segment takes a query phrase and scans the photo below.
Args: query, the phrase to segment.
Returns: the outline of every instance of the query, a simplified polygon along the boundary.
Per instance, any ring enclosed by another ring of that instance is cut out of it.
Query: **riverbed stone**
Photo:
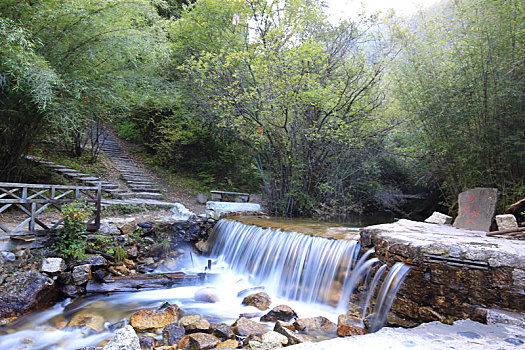
[[[516,218],[513,214],[506,214],[502,215],[496,215],[495,220],[499,231],[500,230],[514,229],[518,228],[518,226]]]
[[[217,344],[215,348],[226,349],[234,349],[238,348],[239,344],[239,341],[232,339],[228,339],[224,341],[218,344]]]
[[[441,224],[448,225],[452,224],[452,217],[441,213],[439,212],[434,212],[431,216],[424,220],[426,223]]]
[[[282,334],[279,333],[274,331],[271,331],[264,334],[263,334],[261,338],[263,343],[274,343],[278,344],[287,345],[288,343],[288,338]]]
[[[159,311],[148,309],[143,309],[136,311],[132,314],[130,319],[130,323],[136,331],[140,332],[151,331],[156,331],[165,327],[169,324],[177,321],[178,317],[179,307],[176,305],[172,305],[165,309],[166,310]]]
[[[367,334],[364,328],[356,324],[356,319],[352,316],[343,314],[338,317],[337,331],[337,335],[341,337],[351,336],[358,335]]]
[[[163,329],[162,333],[163,339],[163,343],[166,345],[170,345],[177,344],[185,335],[185,330],[183,326],[178,322],[174,322],[169,324]]]
[[[210,323],[210,328],[213,335],[223,340],[228,339],[234,338],[235,335],[231,329],[227,324],[223,323]]]
[[[474,188],[459,194],[458,198],[459,212],[454,224],[455,227],[463,229],[482,231],[489,231],[494,217],[499,191],[495,188]]]
[[[180,318],[179,322],[183,327],[187,327],[187,326],[196,322],[201,319],[201,316],[197,314],[195,315],[186,315],[181,318]]]
[[[243,299],[242,304],[256,307],[259,309],[264,311],[264,310],[268,309],[269,305],[271,304],[271,300],[269,296],[266,292],[260,292],[248,296]]]
[[[237,335],[242,337],[246,337],[250,335],[262,336],[262,334],[266,333],[268,330],[266,325],[253,321],[243,317],[238,318],[232,326],[233,332]]]
[[[85,288],[78,286],[69,284],[64,286],[61,289],[62,293],[68,297],[73,298],[83,295],[85,292]]]
[[[134,329],[129,324],[123,328],[117,330],[111,340],[104,346],[103,350],[141,350],[140,341]]]
[[[179,341],[177,345],[177,349],[184,350],[189,350],[190,335],[186,335]]]
[[[216,288],[212,287],[206,287],[201,289],[200,289],[194,294],[195,301],[202,302],[211,303],[215,303],[219,301],[220,300],[218,296],[218,291]]]
[[[41,269],[42,272],[51,273],[51,274],[55,273],[59,273],[64,271],[66,266],[64,259],[60,258],[44,258],[42,262]]]
[[[158,343],[158,342],[154,337],[147,335],[140,335],[139,338],[139,342],[141,350],[153,350],[157,347]]]
[[[85,327],[90,329],[97,333],[101,333],[104,329],[104,318],[100,315],[90,311],[84,310],[75,314],[68,323],[68,327]]]
[[[72,272],[72,276],[73,280],[76,285],[81,285],[85,283],[89,280],[91,279],[91,265],[89,264],[85,264],[83,265],[77,266],[73,268]]]
[[[189,336],[189,350],[205,350],[213,348],[221,341],[216,337],[210,334],[204,333],[194,333]]]
[[[251,341],[247,342],[246,346],[248,349],[259,350],[269,350],[278,349],[282,348],[282,344],[278,343],[265,343],[261,341],[253,340],[249,340]]]
[[[319,317],[304,318],[296,320],[293,324],[297,331],[306,331],[304,332],[313,331],[320,331],[326,333],[335,333],[337,329],[337,325],[326,318],[322,316],[317,316]]]
[[[299,344],[306,342],[310,342],[314,339],[307,335],[298,333],[285,327],[280,327],[276,329],[273,330],[285,336],[288,340],[288,345],[292,345]]]
[[[105,267],[109,265],[107,259],[100,255],[88,255],[87,257],[82,260],[82,264],[89,264],[93,268]]]
[[[6,260],[10,262],[11,262],[15,261],[16,257],[14,253],[6,251],[2,251],[1,253]]]
[[[187,334],[196,333],[211,333],[210,324],[206,319],[199,319],[199,320],[184,327]]]
[[[34,270],[17,273],[16,278],[5,282],[0,287],[0,325],[8,322],[12,317],[16,317],[38,309],[42,309],[54,303],[57,299],[59,294],[54,285],[54,281],[48,277]]]
[[[297,315],[293,309],[286,305],[278,305],[265,315],[260,318],[261,322],[275,322],[279,320],[281,321],[288,322],[293,319],[297,319]]]

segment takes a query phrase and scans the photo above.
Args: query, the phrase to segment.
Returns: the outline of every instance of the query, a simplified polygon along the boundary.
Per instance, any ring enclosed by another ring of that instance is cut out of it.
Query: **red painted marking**
[[[465,224],[475,224],[475,222],[473,220],[469,219],[467,220],[466,220]]]
[[[470,205],[466,204],[462,206],[462,210],[468,213],[469,211],[470,213]]]
[[[473,211],[471,214],[472,217],[476,217],[480,215],[481,214],[477,211]]]
[[[261,136],[263,133],[263,129],[259,126],[256,127],[260,130],[259,136]]]
[[[468,200],[469,203],[473,203],[475,199],[475,198],[474,194],[470,194],[467,196]]]

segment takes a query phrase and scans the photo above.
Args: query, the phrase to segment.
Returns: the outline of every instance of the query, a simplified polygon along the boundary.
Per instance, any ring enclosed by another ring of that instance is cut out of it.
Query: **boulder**
[[[114,235],[118,235],[121,233],[117,226],[116,225],[104,222],[103,224],[102,222],[98,231],[103,235],[110,235],[108,236]]]
[[[170,209],[173,214],[171,218],[175,221],[187,221],[194,217],[196,217],[195,213],[192,212],[186,208],[183,204],[179,203],[175,203],[173,207]]]
[[[83,259],[81,263],[83,264],[87,264],[91,265],[92,269],[94,267],[98,268],[99,267],[105,267],[109,265],[107,259],[100,255],[89,255],[84,259]]]
[[[154,337],[147,335],[140,335],[139,338],[139,342],[141,350],[153,350],[158,346],[158,342]]]
[[[137,225],[133,222],[127,222],[119,226],[118,225],[118,229],[123,233],[121,234],[129,235],[134,233],[137,227]]]
[[[195,247],[199,252],[204,253],[208,253],[210,249],[207,243],[207,241],[203,240],[202,240],[195,243]]]
[[[179,323],[177,322],[176,322],[168,324],[163,330],[162,333],[163,339],[163,343],[166,345],[170,345],[177,344],[185,335],[185,330],[183,326]]]
[[[235,337],[234,333],[228,325],[223,323],[210,323],[210,327],[211,331],[212,334],[220,339],[230,339]]]
[[[89,264],[85,264],[83,265],[77,266],[73,268],[72,272],[72,276],[73,280],[76,285],[80,285],[85,283],[91,279],[91,265]]]
[[[179,307],[176,305],[172,305],[162,311],[158,311],[147,309],[143,309],[136,311],[131,315],[130,322],[131,325],[137,332],[156,331],[165,327],[169,324],[177,321],[178,317]]]
[[[264,286],[261,286],[257,287],[253,287],[242,290],[236,295],[239,297],[243,297],[260,292],[264,292],[265,290]]]
[[[207,200],[207,196],[206,193],[198,193],[197,196],[197,202],[200,204],[206,204]]]
[[[216,337],[210,334],[202,333],[194,333],[189,336],[189,350],[198,350],[202,349],[202,350],[214,348],[218,344],[220,343],[220,340]]]
[[[103,350],[141,350],[140,341],[134,329],[129,324],[123,328],[118,330],[117,330],[111,340],[104,346]]]
[[[265,343],[274,343],[278,344],[287,345],[288,343],[288,338],[282,334],[274,331],[270,331],[262,335],[262,342]]]
[[[184,350],[189,350],[189,346],[190,336],[188,335],[186,335],[179,341],[177,345],[177,349]]]
[[[83,295],[85,291],[85,288],[81,287],[82,286],[70,285],[69,284],[64,286],[61,289],[62,293],[68,297],[73,298]]]
[[[499,193],[496,188],[474,188],[458,194],[458,203],[459,207],[458,214],[454,222],[454,226],[458,228],[472,230],[482,231],[486,232],[489,231],[494,217]]]
[[[354,323],[356,322],[355,318],[351,316],[342,314],[338,318],[337,331],[337,335],[341,337],[351,336],[358,335],[367,334],[364,328]]]
[[[246,337],[250,335],[254,335],[261,336],[267,332],[267,326],[263,324],[247,319],[247,318],[242,317],[237,319],[235,323],[232,325],[232,329],[235,334],[242,337]]]
[[[201,316],[197,314],[198,315],[186,315],[181,318],[180,318],[179,322],[184,328],[191,324],[195,323],[196,322],[201,319]]]
[[[207,287],[200,289],[194,294],[195,301],[201,302],[214,303],[219,301],[219,297],[217,296],[218,292],[217,288],[211,287]]]
[[[243,299],[242,303],[243,305],[247,305],[254,306],[263,311],[267,309],[271,303],[271,300],[269,296],[266,292],[260,292],[248,296]]]
[[[64,271],[66,266],[65,261],[61,258],[44,258],[42,262],[41,268],[41,272],[44,272],[52,274],[55,273],[59,273]]]
[[[296,333],[296,332],[285,327],[276,327],[275,331],[285,336],[288,340],[288,345],[293,345],[302,343],[306,342],[310,342],[314,339],[304,334],[302,334]]]
[[[211,333],[210,325],[208,321],[204,319],[201,318],[201,319],[184,327],[187,334],[196,333]]]
[[[72,317],[67,326],[70,327],[84,327],[92,329],[95,333],[101,333],[104,329],[104,318],[100,315],[90,311],[81,311],[77,313]]]
[[[16,317],[35,310],[42,309],[54,303],[58,297],[58,292],[54,286],[54,281],[48,277],[34,270],[24,272],[19,272],[13,280],[6,282],[0,286],[0,324],[6,324],[2,319]]]
[[[452,217],[441,213],[439,212],[434,212],[431,216],[424,220],[426,223],[443,224],[449,225],[452,224]]]
[[[260,322],[272,322],[281,321],[288,322],[292,319],[297,319],[297,315],[293,309],[288,306],[284,305],[278,305],[265,315],[261,317]]]
[[[515,216],[511,214],[506,214],[504,215],[496,215],[495,219],[499,231],[500,230],[514,229],[518,228],[518,226],[517,221]]]
[[[293,324],[297,331],[317,331],[327,333],[335,333],[337,329],[337,325],[326,318],[321,316],[317,316],[319,317],[305,318],[296,320]]]
[[[282,328],[286,328],[290,330],[295,331],[295,328],[293,324],[287,322],[277,321],[274,326],[274,331],[281,333],[279,330]]]
[[[7,261],[11,262],[15,261],[16,257],[14,253],[5,251],[4,252],[3,250],[2,255],[5,259]]]
[[[232,339],[228,339],[216,345],[215,348],[223,349],[234,349],[238,348],[239,344],[239,341]]]

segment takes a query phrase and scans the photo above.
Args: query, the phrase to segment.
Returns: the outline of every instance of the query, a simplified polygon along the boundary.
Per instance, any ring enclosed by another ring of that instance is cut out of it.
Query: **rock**
[[[1,319],[19,316],[34,310],[42,309],[54,303],[58,297],[58,292],[54,285],[54,281],[48,277],[34,270],[24,272],[18,272],[14,280],[7,282],[0,286],[0,324],[3,323]]]
[[[137,227],[137,225],[133,222],[127,222],[117,228],[123,233],[121,234],[129,235],[134,233]]]
[[[360,326],[355,324],[355,318],[351,316],[342,314],[338,318],[337,331],[337,335],[341,337],[351,336],[358,335],[367,334],[364,328]]]
[[[265,315],[261,317],[260,322],[272,322],[281,321],[288,322],[292,319],[296,319],[298,317],[294,310],[288,306],[284,305],[278,305]]]
[[[206,204],[207,200],[207,195],[204,193],[198,193],[197,196],[197,202],[200,204]]]
[[[201,316],[199,315],[184,315],[179,321],[180,324],[184,327],[186,327],[196,322],[201,319]]]
[[[212,334],[222,340],[234,338],[235,335],[229,326],[223,323],[210,323],[210,327]]]
[[[135,259],[137,258],[139,254],[137,246],[133,246],[129,248],[126,251],[129,258]]]
[[[61,258],[44,258],[42,262],[41,268],[41,272],[51,273],[51,274],[55,273],[59,273],[64,271],[66,266],[65,261]]]
[[[140,341],[134,329],[129,324],[123,328],[118,330],[117,330],[112,338],[102,350],[141,350]]]
[[[285,345],[289,344],[288,343],[288,338],[285,336],[279,333],[274,331],[270,331],[262,335],[262,339],[263,343],[275,343]]]
[[[151,265],[155,264],[155,262],[153,258],[151,257],[149,257],[145,259],[144,262],[147,265]]]
[[[433,214],[425,220],[424,220],[426,223],[441,224],[449,225],[452,224],[452,217],[441,213],[439,212],[433,212]]]
[[[166,345],[170,345],[177,344],[185,335],[185,330],[183,326],[179,323],[177,322],[176,322],[168,324],[163,330],[162,333],[163,339],[163,343]]]
[[[446,319],[445,317],[434,310],[430,307],[426,306],[422,307],[420,307],[418,311],[419,313],[419,317],[422,322],[426,322],[439,321],[443,323],[445,323]]]
[[[498,190],[495,188],[474,188],[459,194],[458,198],[459,206],[459,213],[453,225],[457,228],[489,232],[495,212],[498,196]]]
[[[196,333],[211,333],[210,325],[208,321],[204,319],[201,318],[201,319],[184,327],[187,334]]]
[[[215,348],[218,348],[223,349],[221,348],[228,349],[234,349],[238,348],[239,344],[239,341],[232,339],[228,339],[216,345]]]
[[[99,255],[89,255],[89,256],[82,260],[82,264],[87,264],[91,265],[92,269],[94,267],[105,267],[109,265],[108,261],[103,256]]]
[[[326,333],[335,333],[337,330],[337,325],[326,318],[321,316],[317,316],[319,317],[305,318],[296,320],[293,324],[297,331],[320,331]]]
[[[118,235],[121,233],[117,226],[113,224],[107,223],[101,223],[99,230],[98,229],[99,233],[100,233],[104,235]]]
[[[206,287],[201,289],[200,289],[194,294],[195,301],[201,302],[214,303],[219,301],[220,300],[218,296],[217,297],[218,291],[216,288],[212,287]]]
[[[290,330],[295,331],[295,328],[293,324],[286,322],[281,321],[277,321],[274,326],[274,328],[273,330],[279,333],[281,333],[280,330],[282,328],[286,328]]]
[[[80,285],[85,283],[89,280],[91,279],[91,265],[87,264],[83,265],[82,265],[74,267],[72,271],[72,276],[73,280],[76,285]]]
[[[195,247],[199,252],[204,253],[208,253],[209,251],[209,247],[207,243],[208,242],[203,240],[201,241],[197,241],[199,242],[195,243]]]
[[[209,349],[214,348],[221,341],[216,337],[210,334],[202,333],[194,333],[189,336],[189,350]]]
[[[242,303],[243,305],[247,305],[254,306],[263,311],[267,309],[271,303],[271,300],[269,296],[266,292],[258,292],[260,293],[253,294],[248,296],[243,299]]]
[[[495,217],[498,229],[499,230],[513,229],[518,228],[518,226],[516,218],[513,214],[506,214],[504,215],[496,215],[496,217]]]
[[[158,311],[147,309],[143,309],[136,311],[131,315],[130,322],[131,326],[138,332],[152,331],[156,331],[165,327],[169,324],[177,321],[178,317],[179,307],[176,305],[171,305],[171,306],[162,311]]]
[[[246,345],[248,349],[267,350],[277,349],[282,348],[282,345],[278,343],[264,343],[261,341],[254,340],[250,340]]]
[[[173,214],[171,218],[176,221],[187,221],[192,218],[196,216],[194,213],[189,210],[183,205],[180,203],[175,203],[173,207],[170,209]]]
[[[304,334],[300,334],[296,332],[285,327],[277,327],[277,324],[274,330],[275,331],[285,336],[288,340],[288,345],[293,345],[302,343],[312,341],[312,338]]]
[[[255,335],[260,336],[267,332],[267,326],[263,324],[253,321],[243,317],[237,319],[235,323],[232,325],[232,329],[235,334],[244,337],[251,335]]]
[[[60,314],[53,317],[49,320],[49,324],[50,324],[57,329],[63,329],[67,326],[67,322],[65,318],[62,314]]]
[[[61,288],[62,293],[68,297],[73,298],[77,297],[84,294],[85,290],[83,287],[72,285],[66,285]]]
[[[244,317],[249,319],[263,316],[261,312],[255,312],[253,313],[242,313],[238,316],[240,317]]]
[[[152,229],[154,226],[154,224],[148,221],[146,222],[141,222],[137,224],[137,226],[143,229]]]
[[[262,208],[260,204],[254,203],[245,203],[227,202],[207,201],[205,213],[206,211],[207,218],[211,218],[217,220],[230,213],[239,212],[261,212]]]
[[[177,345],[177,349],[185,350],[189,350],[189,346],[190,336],[188,335],[186,335],[179,341]]]
[[[262,202],[263,196],[260,194],[250,194],[249,197],[249,202],[252,203],[262,204]]]
[[[186,221],[182,221],[174,223],[172,227],[173,232],[173,236],[177,241],[194,242],[200,240],[206,239],[207,235],[206,230],[201,227],[199,222],[190,220]]]
[[[101,315],[94,313],[90,311],[80,311],[73,316],[69,322],[67,327],[86,327],[91,329],[97,333],[101,333],[104,329],[104,319]]]
[[[5,251],[3,251],[2,254],[7,261],[11,262],[15,261],[16,257],[14,253]]]
[[[157,345],[158,347],[158,342],[154,337],[145,335],[140,335],[139,338],[140,349],[143,350],[154,350]]]
[[[123,262],[126,267],[126,268],[131,269],[133,269],[134,268],[136,264],[131,260],[126,258]]]
[[[244,297],[248,295],[260,292],[264,292],[265,290],[264,286],[260,286],[258,287],[254,287],[245,289],[238,292],[237,296],[240,297]]]

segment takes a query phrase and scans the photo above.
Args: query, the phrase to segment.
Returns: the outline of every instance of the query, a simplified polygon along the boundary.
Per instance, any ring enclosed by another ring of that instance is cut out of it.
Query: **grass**
[[[162,206],[144,205],[133,205],[127,204],[123,205],[117,204],[111,204],[110,206],[103,209],[103,215],[120,215],[131,214],[149,211],[162,210],[167,210],[171,209],[171,206],[165,206],[167,205]]]

